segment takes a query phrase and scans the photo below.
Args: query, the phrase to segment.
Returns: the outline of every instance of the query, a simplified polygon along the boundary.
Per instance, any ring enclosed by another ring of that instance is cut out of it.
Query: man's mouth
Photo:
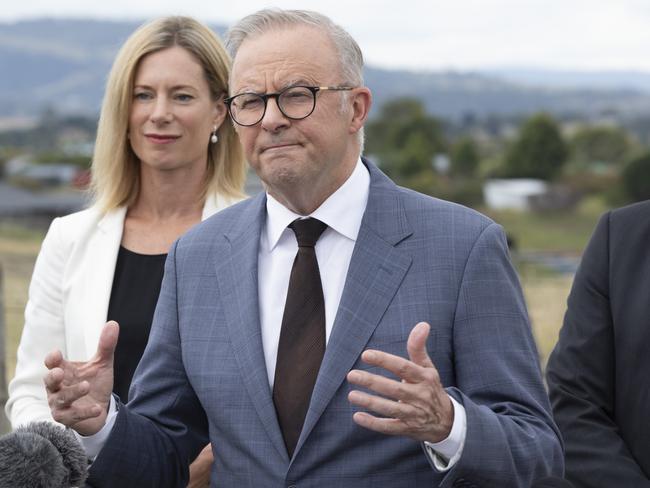
[[[268,145],[262,147],[262,153],[267,151],[274,150],[280,150],[299,146],[299,144],[295,143],[278,143],[274,144]]]

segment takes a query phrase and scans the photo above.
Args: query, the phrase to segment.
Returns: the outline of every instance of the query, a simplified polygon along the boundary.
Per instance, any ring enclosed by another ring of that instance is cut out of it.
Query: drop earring
[[[217,127],[215,126],[213,129],[210,139],[210,141],[213,145],[214,144],[218,142],[218,137],[216,131],[217,131]]]

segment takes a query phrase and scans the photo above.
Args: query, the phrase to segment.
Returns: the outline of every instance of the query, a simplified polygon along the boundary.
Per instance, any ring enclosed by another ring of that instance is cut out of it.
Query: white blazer
[[[121,241],[126,211],[125,207],[103,214],[95,206],[85,210],[56,219],[52,223],[44,240],[36,262],[29,289],[29,296],[25,311],[25,322],[18,350],[15,378],[9,384],[9,398],[4,409],[13,427],[31,422],[44,420],[53,421],[47,401],[43,380],[47,370],[44,365],[44,358],[51,351],[59,349],[68,360],[87,361],[95,354],[101,330],[106,321],[116,262]],[[202,220],[237,201],[220,195],[207,199],[202,212]]]

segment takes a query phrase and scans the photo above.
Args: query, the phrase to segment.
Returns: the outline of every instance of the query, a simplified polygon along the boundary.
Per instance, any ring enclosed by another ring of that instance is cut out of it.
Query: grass
[[[26,302],[29,284],[36,256],[39,251],[44,232],[35,231],[16,225],[0,223],[0,293],[1,291],[0,304],[4,305],[4,317],[0,317],[0,320],[4,319],[5,330],[4,345],[5,370],[7,383],[14,376],[17,349],[23,325],[23,315]],[[4,411],[0,411],[0,434],[9,430],[9,426],[4,416]],[[4,397],[4,392],[0,392],[0,398]],[[0,401],[0,408],[5,405]],[[3,312],[1,305],[0,313]]]
[[[548,273],[544,270],[539,273],[529,272],[520,274],[521,281],[529,313],[533,333],[537,346],[541,364],[544,369],[549,356],[557,341],[566,308],[566,301],[573,279],[572,275]]]
[[[514,211],[482,211],[503,226],[510,237],[514,238],[517,248],[523,251],[542,251],[560,253],[580,254],[584,248],[595,226],[600,215],[607,209],[600,198],[586,198],[574,211],[559,211],[539,213],[526,213]]]
[[[7,258],[13,255],[26,256],[30,256],[35,259],[35,256],[40,248],[45,232],[11,223],[0,222],[0,259]]]
[[[29,284],[36,256],[45,232],[25,228],[17,225],[5,224],[0,224],[0,267],[3,276],[4,292],[3,298],[5,313],[5,325],[6,329],[5,342],[6,373],[8,378],[13,377],[15,368],[16,352],[22,329],[24,308],[26,303]]]

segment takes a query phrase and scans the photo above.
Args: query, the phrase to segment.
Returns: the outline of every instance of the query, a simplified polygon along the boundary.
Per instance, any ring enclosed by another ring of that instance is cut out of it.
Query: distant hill
[[[486,70],[485,74],[516,83],[534,87],[586,89],[593,89],[618,90],[623,89],[636,90],[650,93],[650,72],[645,72],[628,70],[606,71],[599,70],[591,71],[579,71],[524,68],[497,68]]]
[[[108,72],[118,49],[124,41],[141,23],[89,20],[40,19],[9,24],[0,23],[0,116],[34,115],[43,111],[44,107],[50,107],[64,113],[91,115],[98,113]],[[220,26],[211,27],[221,33],[226,29]]]
[[[650,74],[607,72],[586,74],[537,70],[494,70],[486,72],[419,72],[390,70],[368,67],[366,71],[366,83],[373,91],[375,102],[374,113],[386,100],[399,96],[416,96],[422,99],[431,113],[455,119],[468,115],[483,116],[490,114],[523,114],[543,110],[554,113],[593,116],[601,113],[650,114]],[[139,23],[114,21],[41,19],[0,24],[0,117],[35,116],[48,107],[60,112],[95,116],[98,112],[108,71],[118,48]],[[222,35],[226,26],[212,25]]]
[[[587,86],[580,88],[570,88],[555,86],[544,86],[542,82],[536,86],[506,80],[497,76],[478,72],[416,72],[383,70],[368,67],[366,71],[366,83],[372,88],[378,107],[387,99],[397,96],[416,95],[423,99],[428,110],[432,113],[456,119],[467,115],[484,116],[491,114],[508,115],[527,114],[539,111],[544,111],[564,115],[579,115],[589,118],[604,114],[624,114],[628,117],[644,114],[650,114],[650,91],[625,88],[603,88]]]

